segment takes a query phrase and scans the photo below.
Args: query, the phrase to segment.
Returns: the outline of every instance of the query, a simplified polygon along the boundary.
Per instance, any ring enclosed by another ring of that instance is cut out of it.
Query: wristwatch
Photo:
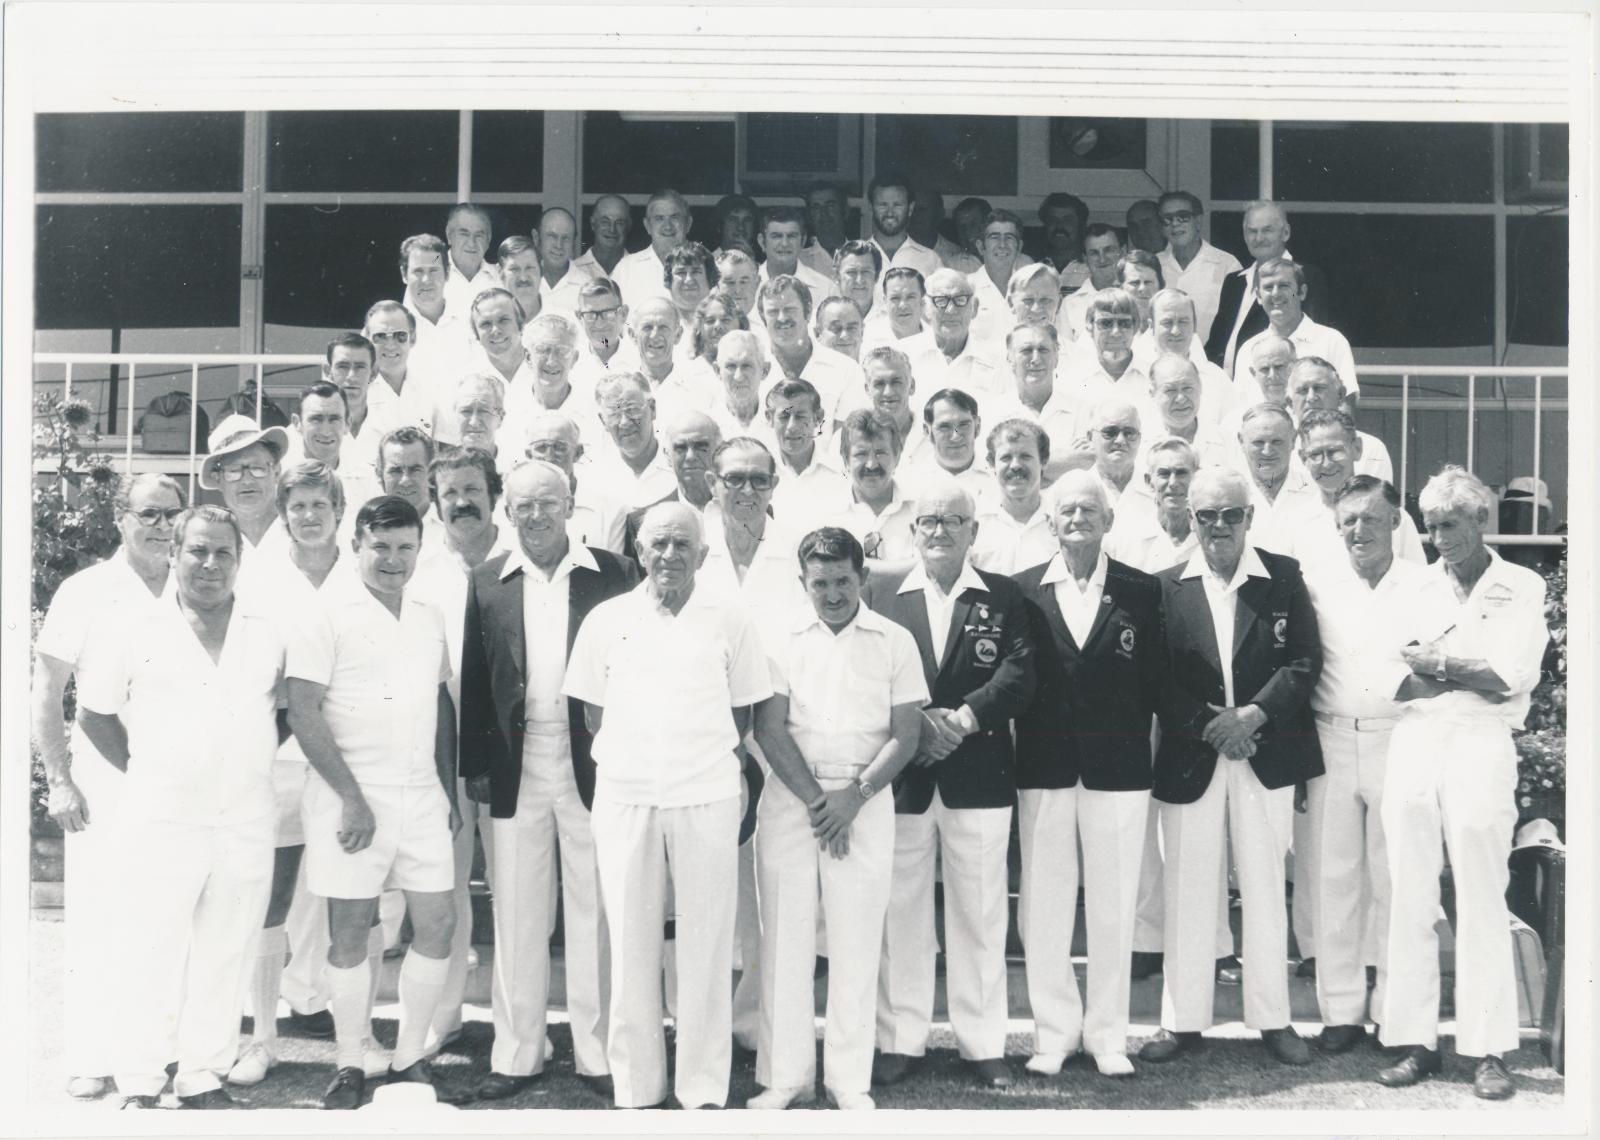
[[[870,800],[875,794],[877,789],[870,783],[865,780],[858,780],[855,787],[863,801]]]

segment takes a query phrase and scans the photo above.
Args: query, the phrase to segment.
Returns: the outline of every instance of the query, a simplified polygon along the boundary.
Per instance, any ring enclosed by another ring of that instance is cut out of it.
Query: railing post
[[[130,362],[129,367],[129,381],[128,392],[129,414],[126,418],[127,424],[125,464],[125,474],[132,477],[133,443],[136,422],[133,417],[133,411],[136,405],[136,377],[137,365]]]
[[[1405,503],[1408,490],[1409,432],[1409,373],[1401,373],[1402,391],[1402,428],[1400,444],[1400,484],[1398,489],[1401,497],[1402,505]]]
[[[195,464],[196,458],[199,404],[198,397],[198,379],[199,363],[194,362],[191,371],[191,403],[188,480],[188,502],[194,503]]]
[[[264,389],[264,363],[258,359],[256,363],[256,383],[255,416],[257,430],[260,431],[262,427],[262,417],[265,394]]]
[[[70,360],[65,365],[65,369],[63,395],[63,402],[71,399],[72,391],[72,378],[73,366]]]
[[[1467,470],[1475,472],[1475,375],[1469,374],[1467,380],[1467,457],[1466,466]]]
[[[1538,503],[1537,490],[1538,482],[1541,478],[1542,422],[1542,375],[1535,375],[1534,380],[1533,466],[1533,475],[1535,482],[1535,491],[1532,511],[1530,513],[1530,535],[1537,535],[1539,531]]]

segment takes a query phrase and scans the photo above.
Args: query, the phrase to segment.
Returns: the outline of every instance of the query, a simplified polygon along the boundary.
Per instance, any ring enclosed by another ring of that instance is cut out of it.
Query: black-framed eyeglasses
[[[1193,511],[1193,517],[1198,524],[1205,527],[1213,527],[1220,522],[1231,527],[1238,526],[1244,521],[1247,511],[1246,507],[1230,507],[1219,510],[1215,509],[1202,509]]]
[[[958,310],[965,310],[974,298],[969,294],[935,295],[929,294],[928,299],[935,308],[941,311],[946,311],[953,307]]]
[[[914,523],[918,530],[926,534],[933,534],[942,526],[948,534],[964,526],[969,521],[969,517],[961,514],[947,514],[945,515],[925,515],[916,517]]]
[[[728,487],[735,490],[742,490],[747,487],[752,490],[760,492],[770,490],[773,486],[773,476],[765,473],[753,473],[734,472],[726,474],[717,473],[717,477]]]
[[[145,525],[152,526],[162,521],[171,524],[183,513],[183,508],[159,508],[152,507],[134,511],[128,511]]]
[[[1160,219],[1164,226],[1171,226],[1186,223],[1192,220],[1196,215],[1191,211],[1184,210],[1161,214]]]

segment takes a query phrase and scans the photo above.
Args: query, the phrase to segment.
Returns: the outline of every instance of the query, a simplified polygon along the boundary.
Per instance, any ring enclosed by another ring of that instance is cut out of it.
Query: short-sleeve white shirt
[[[1158,255],[1166,288],[1180,290],[1189,295],[1196,306],[1196,330],[1209,330],[1215,318],[1223,282],[1228,275],[1242,270],[1241,264],[1235,256],[1202,239],[1200,247],[1187,267],[1180,267],[1169,243]]]
[[[1026,521],[1019,523],[998,501],[998,494],[989,507],[977,512],[978,530],[969,558],[974,566],[983,570],[1008,576],[1048,561],[1058,550],[1058,543],[1048,526],[1048,510],[1041,504]]]
[[[1360,388],[1351,346],[1343,334],[1332,327],[1320,324],[1304,314],[1298,326],[1285,338],[1294,344],[1296,359],[1312,356],[1318,356],[1328,361],[1338,374],[1347,393],[1358,396]],[[1251,361],[1255,344],[1269,335],[1276,335],[1270,327],[1246,341],[1238,350],[1238,361]]]
[[[1429,609],[1425,593],[1429,573],[1423,565],[1397,558],[1374,588],[1359,577],[1345,557],[1341,562],[1304,568],[1306,584],[1317,615],[1323,658],[1322,672],[1309,700],[1314,710],[1340,717],[1380,718],[1397,716],[1401,707],[1394,697],[1398,686],[1411,671],[1400,655],[1400,648],[1428,633],[1425,620],[1418,620]]]

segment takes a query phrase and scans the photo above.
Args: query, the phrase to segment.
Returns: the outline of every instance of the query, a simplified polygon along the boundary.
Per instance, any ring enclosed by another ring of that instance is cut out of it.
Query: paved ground
[[[1467,1063],[1449,1059],[1445,1076],[1407,1091],[1386,1090],[1371,1080],[1385,1062],[1376,1047],[1361,1047],[1340,1058],[1317,1057],[1309,1067],[1295,1069],[1274,1064],[1236,1021],[1221,1025],[1201,1056],[1166,1066],[1141,1065],[1137,1081],[1115,1082],[1100,1078],[1088,1061],[1074,1061],[1056,1078],[1034,1077],[1021,1068],[1030,1047],[1026,1020],[1013,1020],[1006,1050],[1019,1080],[1006,1092],[981,1091],[972,1086],[946,1026],[937,1027],[927,1062],[903,1084],[876,1093],[880,1108],[1223,1109],[1556,1109],[1564,1104],[1564,1080],[1545,1063],[1532,1030],[1524,1031],[1524,1046],[1507,1061],[1518,1081],[1518,1095],[1507,1103],[1491,1104],[1472,1097]],[[61,932],[57,912],[41,910],[31,924],[31,953],[37,974],[30,988],[35,1026],[40,1028],[29,1076],[32,1108],[111,1111],[116,1099],[77,1103],[65,1095],[60,1055],[59,974],[49,965],[60,960]],[[264,1084],[238,1094],[240,1100],[258,1108],[314,1108],[332,1070],[332,1043],[288,1036],[281,1038],[282,1061]],[[497,1108],[607,1109],[609,1105],[575,1078],[567,1026],[551,1025],[555,1057],[537,1084],[512,1099],[494,1103]],[[438,1058],[437,1069],[444,1077],[469,1086],[486,1074],[491,1033],[486,1006],[473,1004],[462,1039]],[[735,1053],[729,1104],[739,1105],[756,1092],[753,1055]],[[1134,1004],[1136,1038],[1156,1030],[1143,989]],[[395,1008],[383,1001],[377,1010],[379,1038],[385,1046],[393,1045]],[[1295,986],[1298,1027],[1305,1036],[1317,1031],[1304,1010],[1306,986]],[[1010,985],[1014,1008],[1021,990],[1020,972],[1014,970]]]

